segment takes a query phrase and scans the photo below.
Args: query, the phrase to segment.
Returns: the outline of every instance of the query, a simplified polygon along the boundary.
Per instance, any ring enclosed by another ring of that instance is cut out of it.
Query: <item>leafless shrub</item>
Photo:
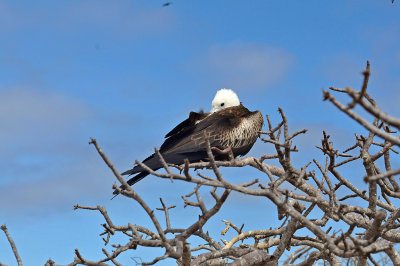
[[[105,222],[103,236],[106,247],[115,234],[123,234],[129,237],[129,243],[114,245],[112,253],[103,248],[104,259],[95,262],[87,260],[76,248],[74,261],[67,265],[106,265],[110,263],[121,265],[117,260],[120,253],[133,252],[138,246],[151,247],[162,247],[165,251],[165,255],[141,264],[151,265],[167,258],[174,258],[179,265],[278,265],[311,265],[319,261],[333,265],[340,265],[345,262],[349,265],[381,265],[387,263],[400,266],[400,255],[393,245],[400,242],[399,219],[400,211],[393,202],[397,202],[400,197],[400,187],[395,177],[400,173],[400,169],[391,169],[392,158],[398,158],[400,120],[382,111],[367,91],[370,69],[369,61],[363,74],[364,78],[361,90],[332,88],[328,91],[323,91],[324,100],[331,103],[366,129],[367,135],[355,134],[354,145],[341,152],[336,149],[327,132],[323,132],[321,144],[318,148],[326,159],[322,162],[313,160],[300,168],[293,166],[291,155],[298,150],[293,143],[296,136],[306,133],[306,130],[289,132],[287,119],[282,109],[279,110],[282,121],[274,126],[267,115],[267,130],[262,132],[262,141],[274,145],[276,153],[258,158],[251,157],[237,158],[227,161],[215,161],[209,144],[207,148],[209,161],[172,166],[179,169],[182,173],[175,173],[171,166],[166,166],[167,174],[155,172],[138,162],[154,176],[196,184],[195,189],[182,197],[184,204],[200,210],[201,214],[195,222],[184,228],[177,228],[170,222],[171,210],[174,206],[167,206],[161,198],[159,210],[164,213],[164,217],[155,214],[154,207],[148,206],[135,189],[130,187],[115,168],[93,138],[91,142],[124,189],[114,184],[113,189],[117,189],[119,193],[139,203],[152,221],[155,231],[146,226],[134,225],[130,223],[123,225],[115,225],[104,207],[99,206],[93,207],[76,205],[74,209],[82,209],[98,211],[103,215]],[[281,227],[248,231],[235,225],[233,221],[225,221],[225,226],[220,235],[224,236],[228,230],[233,230],[238,234],[231,239],[218,241],[221,236],[205,233],[204,227],[211,217],[221,210],[232,190],[246,195],[269,199],[277,206],[276,216],[280,219],[285,218]],[[261,182],[257,179],[240,184],[235,184],[225,179],[218,167],[245,167],[256,168],[262,177],[268,176],[268,182]],[[350,164],[360,164],[360,171],[365,171],[366,190],[356,186],[345,176],[341,173],[341,166]],[[201,187],[207,187],[215,201],[212,206],[206,206],[202,198]],[[353,108],[359,105],[373,117],[372,123],[356,113]],[[351,101],[346,105],[337,100],[332,93],[338,92],[348,95]],[[215,177],[209,177],[199,172],[195,177],[189,169],[211,169]],[[188,240],[192,238],[201,238],[203,243],[197,246],[191,246]],[[278,159],[279,166],[266,163],[267,159]],[[295,190],[284,189],[282,184],[290,184]],[[240,241],[250,238],[252,244],[244,244]],[[56,265],[53,261],[49,260],[45,265]],[[160,219],[165,219],[165,227],[161,226]],[[342,227],[336,228],[331,226],[340,223]],[[321,215],[313,218],[311,212]],[[378,166],[378,162],[384,165],[383,169]],[[312,165],[316,170],[307,170]]]

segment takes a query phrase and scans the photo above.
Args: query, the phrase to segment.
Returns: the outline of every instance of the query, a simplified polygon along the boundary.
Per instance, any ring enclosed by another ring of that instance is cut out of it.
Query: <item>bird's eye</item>
[[[226,103],[221,103],[220,106],[224,106],[225,104]]]

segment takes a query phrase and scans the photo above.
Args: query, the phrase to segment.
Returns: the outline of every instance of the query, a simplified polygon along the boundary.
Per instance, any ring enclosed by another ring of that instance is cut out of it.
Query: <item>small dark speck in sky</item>
[[[173,3],[169,2],[167,2],[163,4],[163,7],[166,7],[171,5]]]

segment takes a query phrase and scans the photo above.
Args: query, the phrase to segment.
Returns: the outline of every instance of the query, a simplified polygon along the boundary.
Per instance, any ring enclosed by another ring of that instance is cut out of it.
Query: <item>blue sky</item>
[[[106,206],[116,223],[149,225],[150,221],[135,202],[119,197],[110,202],[111,187],[115,179],[92,147],[88,145],[89,137],[95,137],[117,168],[122,171],[131,167],[135,159],[143,159],[162,143],[164,134],[186,117],[189,111],[209,110],[214,93],[222,86],[236,90],[242,102],[251,110],[257,110],[270,115],[275,123],[279,122],[277,108],[282,106],[293,130],[308,128],[310,133],[297,139],[301,154],[294,157],[298,167],[320,155],[314,146],[318,144],[325,128],[340,149],[353,142],[353,132],[361,128],[322,99],[321,89],[331,86],[360,88],[361,73],[367,59],[371,61],[372,73],[369,90],[386,112],[398,115],[400,76],[400,27],[398,2],[369,0],[325,1],[172,1],[172,5],[162,8],[163,0],[107,1],[103,0],[61,1],[0,1],[0,168],[0,224],[6,223],[26,265],[41,265],[50,257],[60,264],[72,262],[76,247],[89,259],[99,259],[102,255],[101,224],[104,220],[95,212],[71,210],[74,204]],[[219,233],[225,227],[220,219],[227,219],[237,224],[245,223],[245,230],[274,227],[280,224],[275,217],[275,209],[268,201],[233,194],[221,214],[211,220],[208,230]],[[172,222],[180,226],[188,226],[198,214],[197,210],[184,209],[180,196],[189,192],[192,186],[149,177],[137,184],[136,189],[153,209],[160,206],[158,198],[163,196],[165,203],[178,205]],[[226,169],[224,173],[237,183],[256,177],[257,173],[244,168],[237,172]],[[154,256],[163,254],[162,250],[139,250],[123,257],[122,262],[131,263],[130,257],[140,257],[148,261]],[[4,237],[0,237],[0,262],[15,265],[15,261]],[[257,143],[249,155],[255,156],[272,152],[271,145]],[[364,185],[360,180],[364,174],[347,169],[356,184]],[[245,218],[258,213],[251,221]],[[254,210],[265,209],[261,214]]]

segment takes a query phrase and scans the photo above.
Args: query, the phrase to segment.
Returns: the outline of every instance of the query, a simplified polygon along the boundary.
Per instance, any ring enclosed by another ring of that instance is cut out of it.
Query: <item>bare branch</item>
[[[323,91],[325,100],[329,100],[331,102],[339,109],[348,115],[357,122],[368,130],[385,139],[399,146],[400,144],[400,139],[389,134],[383,131],[378,129],[377,127],[370,123],[366,120],[358,115],[353,111],[350,109],[348,109],[333,97],[329,92],[325,91]]]
[[[400,174],[400,169],[396,169],[398,170],[391,170],[387,172],[381,174],[370,176],[365,176],[364,179],[365,182],[376,181],[380,179],[387,178],[387,177]]]
[[[164,212],[166,227],[162,228],[153,210],[120,175],[93,138],[91,142],[122,186],[115,188],[118,193],[137,202],[150,218],[155,229],[150,230],[148,225],[141,226],[131,223],[124,225],[115,225],[104,207],[75,205],[75,209],[95,210],[100,212],[106,222],[101,225],[104,231],[100,234],[106,246],[112,243],[115,235],[120,234],[130,240],[124,244],[112,244],[113,252],[102,249],[105,258],[97,262],[86,260],[76,249],[74,261],[68,265],[105,265],[105,261],[121,266],[117,260],[119,255],[129,250],[134,252],[138,246],[151,248],[160,247],[166,251],[163,255],[143,264],[151,265],[171,257],[179,265],[277,265],[283,262],[281,257],[290,254],[284,261],[285,265],[311,265],[322,259],[324,264],[337,265],[346,262],[356,265],[378,265],[391,262],[395,265],[400,265],[400,257],[393,244],[400,243],[400,210],[397,205],[400,198],[400,188],[397,177],[400,173],[400,169],[392,170],[392,164],[397,158],[398,151],[393,147],[400,144],[399,131],[400,120],[381,111],[367,90],[370,74],[370,66],[368,61],[360,90],[333,88],[329,89],[348,95],[351,102],[343,104],[328,92],[324,91],[324,98],[332,103],[341,111],[368,130],[367,134],[355,133],[354,143],[342,152],[335,148],[333,138],[325,130],[319,148],[325,156],[323,160],[315,159],[297,167],[292,161],[293,152],[298,152],[294,142],[297,135],[306,133],[306,129],[290,132],[288,119],[282,109],[278,108],[281,120],[274,125],[267,114],[267,131],[260,131],[264,145],[273,145],[275,152],[256,158],[252,157],[236,158],[232,148],[211,147],[207,132],[202,136],[205,142],[204,150],[209,158],[191,164],[186,158],[181,166],[167,163],[156,148],[155,153],[167,173],[159,173],[139,161],[135,162],[150,174],[162,179],[178,180],[191,185],[188,190],[181,193],[184,205],[198,208],[200,215],[188,224],[176,229],[170,222],[179,210],[168,212],[179,205],[167,206],[160,197],[161,207],[156,209]],[[249,197],[269,201],[276,207],[267,211],[282,221],[281,225],[243,232],[244,224],[239,228],[236,220],[222,220],[225,224],[219,231],[226,238],[219,241],[220,235],[206,230],[206,225],[221,209],[224,204],[229,204],[228,197],[231,191]],[[239,184],[232,183],[219,167],[251,167],[258,175],[251,178],[245,176]],[[358,106],[373,116],[373,123],[354,112],[353,108]],[[358,175],[346,170],[357,166]],[[367,185],[356,182],[362,175]],[[50,259],[46,265],[56,266]],[[196,175],[191,175],[191,169],[197,171]],[[228,158],[217,162],[216,158]],[[269,164],[263,162],[275,158]],[[383,259],[379,260],[379,255],[384,255]]]
[[[0,228],[4,233],[6,236],[11,247],[18,264],[18,266],[22,266],[22,261],[19,255],[17,248],[13,239],[9,233],[6,224],[5,226],[4,224],[0,226]]]

